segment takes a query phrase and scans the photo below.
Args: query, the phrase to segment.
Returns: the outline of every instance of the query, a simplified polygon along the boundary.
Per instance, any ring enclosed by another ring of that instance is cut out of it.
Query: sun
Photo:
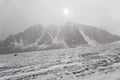
[[[69,13],[69,9],[65,8],[64,9],[64,15],[68,15]]]

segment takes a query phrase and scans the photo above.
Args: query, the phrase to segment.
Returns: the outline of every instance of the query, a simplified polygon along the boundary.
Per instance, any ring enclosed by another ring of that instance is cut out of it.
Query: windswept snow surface
[[[17,53],[5,55],[0,55],[0,80],[120,80],[120,75],[119,77],[120,71],[120,42],[116,42],[114,43],[102,45],[92,46],[81,46],[76,48],[62,49],[55,50],[41,51],[33,52],[21,53]]]

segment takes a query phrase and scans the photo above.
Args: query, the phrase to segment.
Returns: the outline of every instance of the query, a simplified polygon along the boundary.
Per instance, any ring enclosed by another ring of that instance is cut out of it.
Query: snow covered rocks
[[[120,71],[120,52],[119,50],[120,46],[120,42],[116,42],[114,43],[113,43],[102,45],[93,46],[81,47],[65,49],[52,50],[28,52],[26,53],[19,53],[3,55],[0,55],[0,80],[116,80],[120,79],[119,75]],[[17,54],[20,54],[16,56],[13,56]]]

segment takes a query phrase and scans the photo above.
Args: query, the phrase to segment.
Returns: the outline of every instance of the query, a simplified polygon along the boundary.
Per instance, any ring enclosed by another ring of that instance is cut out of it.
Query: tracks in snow
[[[28,78],[35,76],[36,75],[37,77],[38,74],[42,74],[47,72],[51,70],[58,69],[59,67],[59,69],[69,66],[77,65],[78,66],[82,66],[82,63],[80,62],[75,62],[73,63],[59,64],[60,65],[49,66],[48,68],[42,69],[38,71],[34,71],[25,73],[23,73],[16,75],[9,76],[5,76],[1,78],[0,79],[1,80],[8,80],[12,79],[10,80],[14,79],[17,80],[15,79],[19,78],[19,80],[22,80],[24,78],[30,77]]]

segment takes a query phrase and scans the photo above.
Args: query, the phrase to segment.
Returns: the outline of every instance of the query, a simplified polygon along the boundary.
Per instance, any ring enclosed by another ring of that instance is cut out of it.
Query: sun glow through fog
[[[68,15],[69,13],[69,9],[65,8],[64,11],[64,15]]]

